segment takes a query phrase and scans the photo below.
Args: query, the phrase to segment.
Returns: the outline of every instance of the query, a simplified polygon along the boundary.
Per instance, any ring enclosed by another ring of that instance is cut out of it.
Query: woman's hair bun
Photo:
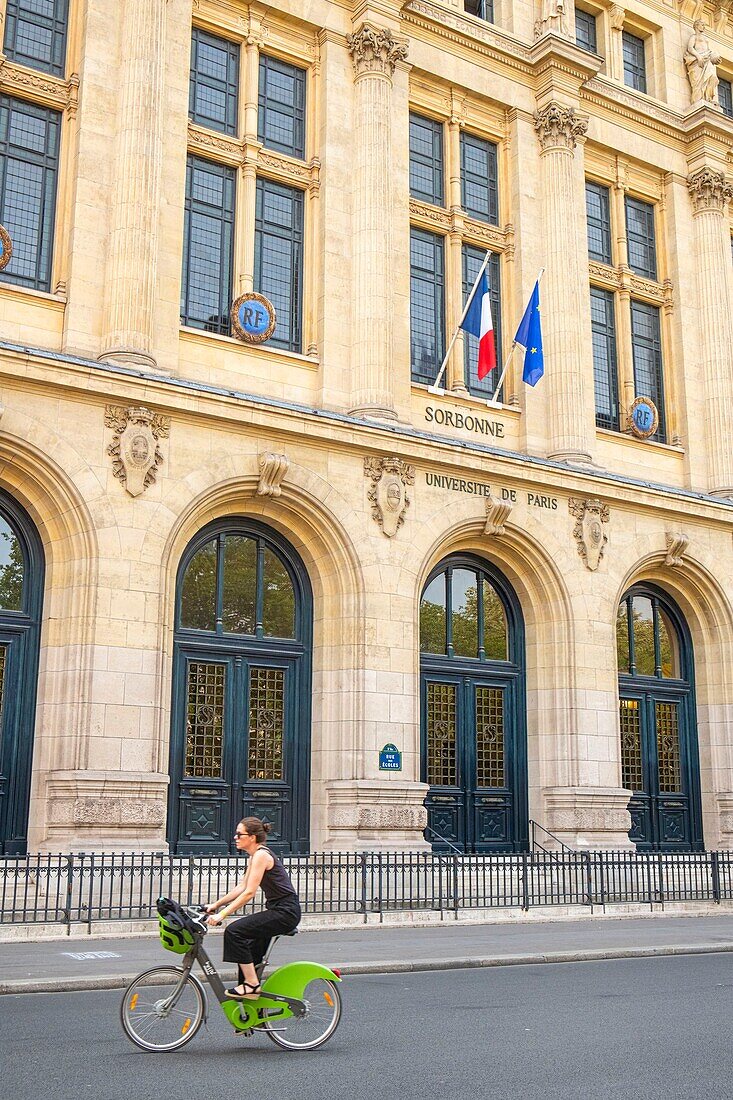
[[[271,832],[272,827],[270,823],[268,822],[262,822],[262,827],[264,832],[268,834]]]

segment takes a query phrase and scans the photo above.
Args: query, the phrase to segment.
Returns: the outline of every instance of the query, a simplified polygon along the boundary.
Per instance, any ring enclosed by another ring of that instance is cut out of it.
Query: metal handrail
[[[444,837],[429,826],[426,826],[424,831],[430,833],[439,841],[445,844],[458,855],[463,856],[465,853],[460,849],[451,843],[448,839]],[[438,855],[441,853],[435,853]]]
[[[530,819],[531,846],[532,850],[538,849],[549,854],[553,854],[552,850],[548,849],[538,842],[535,835],[537,830],[549,837],[557,844],[562,852],[573,853],[578,851],[562,841],[550,831],[535,821]]]

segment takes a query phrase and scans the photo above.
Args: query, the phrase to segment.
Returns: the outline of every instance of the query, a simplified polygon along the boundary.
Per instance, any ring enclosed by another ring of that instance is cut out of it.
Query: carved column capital
[[[692,199],[694,215],[710,211],[725,214],[728,205],[733,199],[733,185],[726,180],[723,172],[704,166],[687,177],[688,189]]]
[[[408,52],[407,43],[397,41],[390,30],[386,28],[376,28],[364,23],[356,32],[347,36],[347,45],[353,61],[356,77],[370,72],[392,78],[397,62],[406,60]]]
[[[559,149],[573,151],[579,138],[585,137],[588,127],[588,120],[577,115],[574,108],[568,108],[554,100],[534,114],[534,125],[543,152]]]

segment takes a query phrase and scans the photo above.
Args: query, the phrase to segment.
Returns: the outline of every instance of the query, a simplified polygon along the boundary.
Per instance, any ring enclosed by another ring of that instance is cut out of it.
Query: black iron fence
[[[604,851],[543,851],[506,855],[472,855],[413,852],[321,853],[283,858],[306,913],[368,915],[411,910],[457,916],[467,910],[565,905],[604,906],[620,903],[640,903],[653,906],[675,901],[733,901],[733,851],[681,854]],[[162,894],[188,903],[211,900],[231,889],[245,871],[246,857],[177,856],[163,854],[88,854],[5,857],[0,860],[0,924],[48,923],[72,926],[102,921],[154,919],[156,899]]]

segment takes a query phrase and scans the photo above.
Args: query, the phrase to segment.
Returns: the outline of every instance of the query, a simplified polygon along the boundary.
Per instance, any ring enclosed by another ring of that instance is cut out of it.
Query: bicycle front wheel
[[[278,1046],[292,1050],[312,1050],[322,1045],[333,1035],[340,1021],[342,1008],[340,993],[337,984],[327,979],[318,977],[308,983],[299,998],[308,1003],[308,1010],[305,1016],[265,1021],[263,1027],[271,1040]]]
[[[157,967],[142,973],[126,989],[121,1006],[121,1020],[124,1031],[134,1044],[146,1051],[166,1052],[179,1049],[194,1037],[205,1017],[205,994],[199,982],[179,967]]]

